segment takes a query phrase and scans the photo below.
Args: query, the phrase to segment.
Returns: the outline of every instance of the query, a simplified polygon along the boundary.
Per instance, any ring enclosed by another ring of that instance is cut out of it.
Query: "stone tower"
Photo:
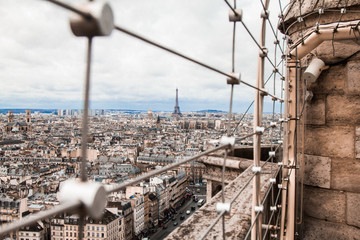
[[[298,92],[298,110],[302,106],[305,90],[311,91],[314,95],[305,106],[305,128],[300,127],[298,142],[298,163],[303,159],[303,178],[299,170],[299,181],[304,183],[303,194],[300,186],[296,189],[297,195],[296,231],[302,239],[359,239],[360,235],[360,36],[356,24],[360,22],[360,1],[316,1],[306,0],[299,6],[300,1],[291,1],[289,10],[285,16],[285,21],[278,27],[289,36],[290,43],[297,43],[305,45],[303,40],[309,30],[327,24],[334,34],[343,28],[355,29],[347,40],[328,39],[324,41],[303,57],[301,57],[299,71],[300,77],[308,66],[312,59],[317,58],[323,61],[327,67],[322,69],[322,73],[315,83],[304,82],[303,76],[297,79]],[[301,208],[301,199],[303,199],[303,208]],[[304,138],[302,148],[302,133]],[[303,216],[299,213],[303,212]]]
[[[29,126],[31,123],[31,110],[26,110],[26,122]]]
[[[8,123],[10,123],[14,121],[14,118],[13,111],[8,111]]]

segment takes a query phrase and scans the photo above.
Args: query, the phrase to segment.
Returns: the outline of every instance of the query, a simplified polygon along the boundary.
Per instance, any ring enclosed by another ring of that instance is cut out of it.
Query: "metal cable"
[[[224,0],[224,2],[228,5],[231,10],[231,12],[232,10],[235,15],[236,17],[238,15],[235,10],[230,4],[227,0]]]
[[[246,240],[249,236],[255,223],[256,223],[258,218],[261,213],[261,211],[258,211],[253,222],[252,223],[244,239]],[[270,188],[269,188],[267,192],[264,196],[263,201],[262,199],[261,205],[265,205],[264,204],[270,191],[269,192]],[[278,173],[280,169],[280,167],[277,172]]]
[[[265,55],[265,57],[275,70],[276,66],[275,64],[274,66],[274,64],[268,56],[267,52],[262,48],[252,34],[243,21],[241,21],[242,24],[247,32],[253,40],[258,47],[261,52]]]
[[[236,141],[234,142],[238,142],[250,137],[256,135],[254,134],[258,134],[255,132],[253,133],[252,133],[240,138],[236,138]],[[270,126],[264,128],[264,132],[265,131],[269,129],[272,128],[271,124]],[[280,121],[275,124],[279,124],[281,123]]]
[[[71,11],[80,15],[85,18],[89,20],[93,19],[93,16],[89,13],[82,11],[63,2],[60,2],[56,0],[45,0],[47,1],[55,4],[61,7]]]
[[[277,41],[278,41],[277,37],[278,37],[275,31],[272,23],[268,17],[266,19],[269,25],[276,40]],[[260,0],[260,2],[262,6],[264,13],[264,14],[268,15],[267,12],[267,11],[264,4],[262,0]],[[282,50],[280,46],[281,53],[282,52],[284,54],[283,50]]]
[[[242,121],[254,103],[254,99],[250,104],[246,110],[242,115],[242,116],[234,129],[233,128],[232,134],[234,134],[234,133],[240,125],[242,122]],[[265,82],[264,85],[266,85],[274,74],[274,71],[273,71]],[[278,63],[277,67],[279,67],[281,63],[282,64],[284,63],[284,59],[283,59]],[[283,97],[284,96],[281,96],[281,100]],[[275,96],[275,93],[274,94]]]
[[[164,50],[168,52],[178,56],[182,58],[197,64],[208,69],[218,73],[232,79],[235,79],[240,81],[240,83],[257,90],[265,94],[267,94],[267,92],[262,89],[260,89],[240,79],[238,79],[233,76],[215,68],[194,59],[169,48],[155,42],[139,35],[131,31],[119,26],[115,26],[115,29],[128,35],[133,37]]]
[[[236,126],[233,130],[232,134],[234,134],[234,133],[238,127],[241,123],[244,118],[249,110],[250,110],[251,107],[254,103],[254,99],[251,104],[250,104],[245,112],[245,114],[244,112],[241,118]]]
[[[164,167],[160,169],[156,170],[153,171],[137,177],[133,178],[131,182],[122,183],[115,186],[111,189],[107,191],[108,195],[110,193],[119,191],[127,186],[138,183],[153,176],[158,175],[163,172],[165,172],[181,165],[190,161],[196,160],[197,159],[201,157],[217,151],[223,149],[230,147],[230,146],[231,145],[227,144],[226,145],[222,145],[213,149],[204,152],[197,155],[180,161]]]
[[[73,202],[61,203],[62,204],[54,207],[54,208],[44,211],[38,212],[40,213],[35,213],[21,219],[21,220],[0,225],[0,236],[4,236],[23,227],[28,226],[36,222],[53,216],[64,212],[68,212],[73,211],[80,208],[82,205],[81,201],[77,201]]]
[[[254,220],[256,221],[253,221],[245,237],[244,236],[244,240],[248,239],[249,236],[251,232],[253,227],[254,227],[254,225],[257,221],[258,218],[260,214],[260,211],[258,212],[257,213]]]
[[[275,203],[273,206],[276,206],[278,202],[281,192],[281,190],[279,190],[276,198]],[[267,226],[269,227],[272,219],[275,213],[275,211],[272,211],[272,213],[269,219]],[[264,234],[263,239],[264,240],[266,239],[267,233],[269,228],[267,228]],[[275,226],[277,226],[276,224]]]
[[[216,224],[220,219],[221,217],[225,215],[225,211],[222,211],[213,222],[205,231],[200,238],[200,240],[203,240],[208,234],[211,230]]]

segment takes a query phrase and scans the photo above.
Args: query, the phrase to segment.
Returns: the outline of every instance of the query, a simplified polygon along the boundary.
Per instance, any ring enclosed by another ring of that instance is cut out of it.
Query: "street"
[[[190,198],[178,211],[178,213],[172,216],[176,218],[173,222],[173,220],[168,221],[165,225],[165,230],[161,227],[159,227],[155,233],[151,235],[150,234],[150,239],[158,240],[162,240],[163,239],[168,235],[184,221],[188,218],[198,209],[197,202],[195,202],[191,199]],[[199,186],[189,185],[188,188],[200,199],[206,199],[206,186]],[[186,210],[190,210],[190,215],[186,214]],[[179,220],[181,216],[185,216],[183,220]],[[174,222],[178,222],[178,226],[174,226]],[[195,208],[195,210],[191,210],[191,206]],[[180,212],[184,212],[181,215]]]

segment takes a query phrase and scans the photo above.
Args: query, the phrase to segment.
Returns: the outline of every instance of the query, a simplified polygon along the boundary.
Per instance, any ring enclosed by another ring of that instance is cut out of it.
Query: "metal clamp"
[[[262,11],[261,14],[261,18],[268,19],[270,12],[269,10],[265,10],[267,11]]]
[[[276,155],[275,151],[269,151],[269,157],[275,157],[275,153]]]
[[[233,77],[231,78],[227,78],[227,84],[232,84],[239,85],[240,83],[241,74],[240,73],[236,73],[232,72],[229,74]]]
[[[267,57],[268,51],[268,49],[264,47],[260,50],[259,56],[263,58],[266,57]]]
[[[220,144],[225,145],[230,144],[232,146],[236,145],[235,144],[235,137],[232,137],[222,136],[220,140]]]
[[[270,178],[269,182],[270,180],[270,183],[275,184],[276,182],[276,178]]]
[[[261,206],[254,206],[254,210],[256,213],[259,212],[263,212],[264,208],[263,205],[259,205]]]
[[[275,206],[270,206],[270,211],[276,211],[277,209],[277,207]]]
[[[59,198],[60,202],[71,202],[80,201],[84,204],[86,211],[90,217],[96,219],[100,219],[106,206],[107,201],[107,197],[105,188],[101,184],[93,182],[84,182],[78,181],[74,179],[69,179],[62,184],[60,190],[59,194]]]
[[[264,96],[268,96],[269,94],[267,90],[268,89],[263,88],[259,89],[261,90],[260,95]]]
[[[261,172],[261,167],[259,166],[253,166],[252,168],[252,172],[256,174]]]
[[[264,133],[265,129],[264,127],[257,126],[255,129],[255,133],[261,135]]]
[[[270,125],[270,127],[275,128],[277,125],[277,123],[275,122],[271,122]]]
[[[231,204],[229,203],[225,203],[219,202],[217,203],[216,204],[216,211],[220,213],[221,212],[225,211],[226,216],[227,215],[230,215],[231,208]]]
[[[231,9],[230,8],[229,15],[229,21],[232,22],[239,22],[237,21],[241,22],[242,20],[242,18],[243,14],[242,9],[234,9],[234,11]],[[235,14],[234,12],[235,10]]]
[[[114,18],[113,13],[111,7],[107,3],[97,2],[87,2],[82,4],[79,8],[83,11],[88,13],[91,15],[91,19],[87,19],[83,17],[78,14],[71,15],[70,20],[70,24],[72,32],[76,36],[85,36],[89,37],[100,36],[109,36],[114,28]]]

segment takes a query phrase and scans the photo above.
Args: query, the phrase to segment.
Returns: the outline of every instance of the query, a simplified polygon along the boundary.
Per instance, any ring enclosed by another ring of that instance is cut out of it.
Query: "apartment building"
[[[100,240],[119,240],[119,216],[116,214],[114,214],[107,210],[105,210],[103,217],[99,220],[95,220],[90,218],[86,218],[86,222],[84,228],[84,240],[91,240],[95,239]],[[79,217],[76,215],[72,215],[70,216],[59,216],[52,219],[50,228],[51,240],[78,240],[79,234]]]

